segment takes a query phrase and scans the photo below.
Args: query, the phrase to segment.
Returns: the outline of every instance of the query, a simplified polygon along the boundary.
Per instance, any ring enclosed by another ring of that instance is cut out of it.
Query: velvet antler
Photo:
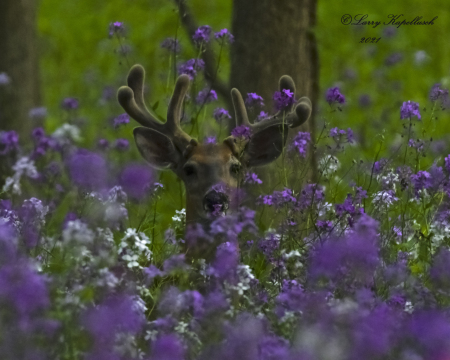
[[[181,129],[180,123],[182,112],[182,105],[186,94],[188,90],[190,81],[188,75],[182,75],[178,77],[173,94],[168,107],[167,116],[167,121],[163,124],[151,114],[144,103],[143,92],[145,73],[144,68],[140,65],[134,65],[129,72],[127,80],[128,86],[121,87],[118,91],[118,100],[120,104],[128,114],[131,117],[145,127],[155,130],[171,138],[180,151],[183,151],[191,141],[191,137]]]
[[[291,105],[280,111],[270,118],[253,124],[249,122],[244,102],[241,93],[235,87],[231,91],[233,103],[235,110],[236,120],[237,126],[244,125],[250,128],[253,134],[254,134],[274,125],[279,124],[283,124],[283,122],[291,128],[297,127],[307,121],[311,114],[312,110],[312,105],[310,100],[306,97],[300,98],[295,105]],[[279,84],[280,91],[285,90],[289,90],[295,95],[295,85],[293,79],[287,75],[280,77]],[[294,106],[294,111],[291,110]]]

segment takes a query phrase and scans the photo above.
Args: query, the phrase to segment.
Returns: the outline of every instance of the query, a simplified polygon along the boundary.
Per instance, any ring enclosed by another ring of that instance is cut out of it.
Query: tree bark
[[[28,137],[33,125],[28,116],[29,110],[40,105],[41,96],[39,82],[39,64],[37,44],[36,16],[38,5],[38,0],[0,0],[0,72],[5,72],[11,79],[11,84],[0,86],[0,130],[15,130],[23,137]]]
[[[309,121],[302,127],[301,131],[310,131],[313,140],[315,131],[314,108],[317,103],[319,86],[319,70],[318,53],[314,29],[316,22],[316,10],[317,0],[233,0],[232,33],[235,37],[235,42],[231,49],[231,64],[230,85],[240,90],[244,98],[248,92],[254,92],[263,97],[267,109],[271,111],[273,106],[272,98],[274,91],[278,90],[278,81],[281,76],[286,74],[291,76],[296,82],[296,97],[307,96],[311,99],[313,106],[313,113]],[[312,151],[313,156],[311,165],[312,169],[316,169],[316,160]],[[310,180],[315,181],[315,170],[309,174]],[[290,139],[294,136],[297,131],[290,131]]]

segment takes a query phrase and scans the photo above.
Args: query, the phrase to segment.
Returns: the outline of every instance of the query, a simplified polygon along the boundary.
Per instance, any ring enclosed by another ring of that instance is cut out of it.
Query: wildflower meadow
[[[350,11],[319,3],[317,33],[321,58],[320,98],[311,104],[316,128],[300,127],[287,129],[289,118],[305,95],[288,86],[273,89],[271,99],[254,92],[242,93],[242,105],[229,107],[207,78],[202,55],[208,44],[217,54],[213,68],[216,75],[229,72],[228,54],[237,39],[228,26],[229,6],[217,1],[214,15],[202,14],[193,37],[184,34],[173,6],[156,0],[151,22],[145,26],[132,19],[141,3],[114,0],[99,17],[101,32],[88,41],[88,18],[60,24],[51,9],[76,13],[82,10],[59,2],[42,0],[38,27],[46,40],[42,62],[45,102],[28,112],[33,131],[26,134],[0,128],[0,359],[197,360],[441,360],[450,359],[450,88],[449,45],[433,45],[421,30],[401,27],[345,28],[345,42],[334,44],[328,20],[341,29],[340,14]],[[153,138],[168,151],[155,151],[136,136],[140,112],[125,111],[117,89],[126,95],[127,74],[138,62],[147,73],[143,86],[127,83],[143,93],[143,104],[135,91],[132,101],[161,123],[178,114],[180,128],[189,139],[181,154],[187,159],[196,148],[215,149],[231,139],[230,153],[241,140],[253,144],[256,126],[280,117],[282,139],[274,163],[246,168],[239,152],[228,165],[235,204],[220,202],[228,196],[227,184],[217,183],[211,187],[212,198],[200,206],[210,216],[204,224],[189,221],[191,182],[201,182],[197,163],[187,161],[181,177],[167,160],[179,143]],[[179,84],[189,83],[182,106],[174,107]],[[14,89],[14,81],[0,67],[0,87]],[[382,37],[378,44],[357,44],[362,36]],[[251,126],[236,123],[238,116],[247,116]],[[450,13],[444,12],[441,16],[450,21]],[[56,30],[63,26],[68,35]]]

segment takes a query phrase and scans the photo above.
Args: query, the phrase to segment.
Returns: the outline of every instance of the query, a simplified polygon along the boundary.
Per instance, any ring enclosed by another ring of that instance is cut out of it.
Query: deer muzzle
[[[224,213],[228,210],[229,206],[229,198],[227,194],[221,192],[217,192],[213,190],[207,193],[204,197],[203,202],[203,207],[206,212],[213,215],[220,215]]]

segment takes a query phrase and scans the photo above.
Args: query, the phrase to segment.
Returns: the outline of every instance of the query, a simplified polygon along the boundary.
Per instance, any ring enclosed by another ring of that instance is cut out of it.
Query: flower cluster
[[[419,104],[415,102],[410,101],[404,102],[403,103],[400,110],[400,118],[403,119],[410,119],[415,116],[416,117],[417,117],[419,121],[421,119],[421,115],[419,109]]]
[[[178,54],[181,50],[181,46],[178,39],[170,38],[166,38],[162,43],[161,41],[160,47],[167,50],[172,53]]]
[[[255,93],[249,93],[248,92],[247,97],[245,100],[245,105],[250,108],[257,107],[262,107],[264,106],[264,102],[263,98]]]
[[[275,107],[277,111],[283,110],[291,106],[295,101],[294,93],[288,89],[284,89],[281,91],[276,91],[273,96],[273,98],[275,102]]]
[[[211,27],[207,25],[203,25],[196,29],[194,34],[192,37],[194,41],[197,45],[199,45],[203,43],[208,43],[210,40],[211,35],[212,31]]]
[[[339,87],[332,87],[334,88],[329,88],[326,93],[326,100],[330,105],[334,103],[343,104],[345,103],[345,96],[342,94],[341,93]]]
[[[236,127],[232,130],[231,135],[237,138],[240,138],[245,140],[249,140],[251,136],[251,129],[248,127],[244,125],[239,125],[241,126]]]
[[[355,142],[354,141],[354,136],[353,131],[349,128],[346,130],[340,129],[336,127],[330,130],[329,135],[334,140],[337,142],[340,142],[342,137],[345,136],[346,138],[346,142],[351,143]]]
[[[199,71],[203,70],[205,65],[203,60],[201,59],[191,59],[179,65],[178,69],[178,73],[179,75],[183,74],[187,74],[190,78],[192,81],[196,76],[198,71]]]
[[[217,95],[216,91],[210,88],[205,88],[199,92],[196,98],[196,103],[201,105],[206,104],[213,102],[217,100]]]

